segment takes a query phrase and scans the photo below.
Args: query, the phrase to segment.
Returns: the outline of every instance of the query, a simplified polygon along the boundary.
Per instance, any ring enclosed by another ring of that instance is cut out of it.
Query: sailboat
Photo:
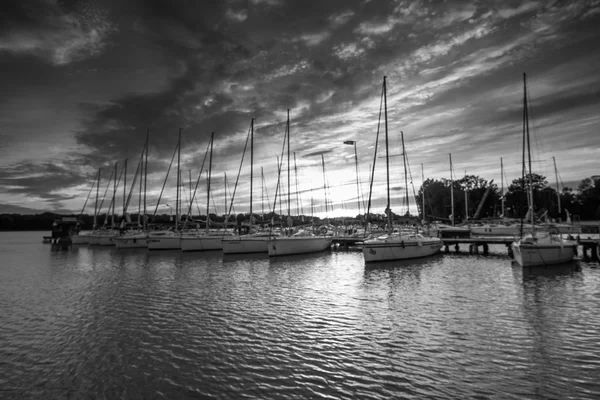
[[[177,163],[176,203],[175,224],[174,228],[160,230],[150,231],[147,237],[147,245],[149,250],[177,250],[181,248],[181,234],[179,231],[179,217],[180,213],[179,208],[180,178],[180,161],[181,136],[182,130],[180,127],[179,131],[178,142],[176,148],[178,158]],[[165,184],[175,155],[175,152],[174,151],[165,180]],[[155,216],[160,202],[160,196],[154,213]]]
[[[241,234],[223,239],[222,244],[223,254],[268,253],[267,241],[272,235],[268,232],[257,232],[254,230],[253,203],[253,163],[254,123],[254,119],[251,120],[250,135],[250,200],[248,233],[244,235]],[[233,197],[231,200],[233,206]]]
[[[139,189],[138,216],[137,225],[138,229],[128,231],[115,238],[115,246],[120,249],[129,248],[148,248],[147,239],[148,233],[145,225],[146,203],[146,190],[145,185],[147,182],[147,169],[149,132],[147,132],[146,142],[143,149],[138,166],[130,192],[129,199],[136,183],[136,179],[140,176]],[[144,190],[143,218],[142,215],[142,209],[141,205],[142,201],[142,187]],[[124,219],[125,217],[127,203],[124,207]],[[144,177],[143,181],[141,178],[142,174]]]
[[[89,245],[111,246],[115,246],[114,239],[119,232],[115,228],[115,214],[116,194],[117,188],[125,169],[122,170],[117,182],[118,163],[115,164],[111,178],[113,178],[113,195],[106,214],[103,227],[95,230],[89,235]],[[111,212],[110,222],[110,226],[107,226],[109,217],[109,212]],[[107,187],[107,191],[110,184],[110,177],[109,179],[109,184]],[[101,204],[99,208],[101,208]]]
[[[529,130],[527,88],[526,74],[524,72],[523,77],[524,90],[523,107],[523,156],[522,181],[524,186],[526,175],[525,155],[527,152],[528,166],[528,172],[527,177],[529,181],[527,190],[528,198],[528,210],[527,215],[530,220],[530,224],[533,231],[525,235],[510,245],[516,262],[523,267],[559,264],[571,261],[574,258],[576,242],[563,239],[556,228],[548,227],[542,231],[535,231],[534,226],[533,191],[531,179],[532,175],[531,166],[531,151],[529,135]]]
[[[425,257],[440,252],[442,245],[442,239],[435,237],[427,237],[417,233],[411,233],[403,231],[397,232],[393,232],[392,219],[392,213],[390,207],[390,196],[388,130],[387,107],[387,95],[386,78],[384,75],[382,93],[383,100],[385,124],[386,164],[387,188],[387,205],[385,211],[387,219],[387,233],[372,239],[365,240],[363,243],[363,255],[366,263],[384,261],[400,260]],[[375,161],[373,164],[373,175],[375,170]],[[377,151],[377,146],[375,146],[375,154]],[[369,198],[369,208],[370,206],[370,196]]]
[[[70,236],[72,244],[76,245],[77,244],[89,244],[89,237],[92,231],[80,232],[78,228],[80,228],[80,224],[76,225],[77,230],[73,231]],[[100,173],[101,169],[99,169],[97,174],[94,179],[86,200],[77,220],[79,220],[84,211],[90,196],[93,190],[96,186],[96,182],[100,177]],[[96,218],[96,214],[97,210],[95,210],[94,220]],[[96,209],[97,207],[97,194],[96,196]]]
[[[288,186],[288,213],[287,220],[289,228],[283,231],[281,236],[272,237],[267,240],[268,254],[270,257],[287,255],[311,253],[323,251],[329,249],[332,243],[332,237],[320,232],[316,234],[307,230],[300,230],[293,234],[290,204],[290,148],[289,144],[290,140],[290,125],[289,108],[287,111],[287,122],[286,126],[287,140],[287,174],[288,178],[287,182]],[[283,236],[286,231],[289,236]]]
[[[211,188],[212,160],[214,136],[214,131],[211,136],[210,147],[210,152],[208,172],[207,193],[207,205],[206,228],[204,232],[189,232],[181,235],[181,250],[185,252],[198,251],[207,251],[222,250],[222,238],[233,234],[231,232],[224,230],[211,231],[210,226],[210,204]],[[190,211],[193,200],[193,196],[192,195],[192,201],[190,204]]]

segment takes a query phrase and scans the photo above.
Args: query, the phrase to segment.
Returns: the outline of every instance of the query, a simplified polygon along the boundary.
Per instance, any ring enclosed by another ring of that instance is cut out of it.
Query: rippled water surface
[[[218,252],[205,253],[159,252],[81,246],[57,251],[40,241],[45,232],[0,233],[0,398],[80,399],[85,398],[161,399],[214,398],[306,399],[311,398],[338,399],[441,398],[600,399],[600,269],[597,263],[579,261],[568,265],[540,270],[524,270],[511,264],[503,248],[493,248],[489,256],[449,254],[416,261],[379,264],[366,268],[360,252],[330,252],[272,260],[265,256],[224,257]]]

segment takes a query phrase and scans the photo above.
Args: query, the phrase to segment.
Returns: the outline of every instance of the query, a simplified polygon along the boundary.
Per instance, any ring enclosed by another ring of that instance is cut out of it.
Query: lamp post
[[[170,220],[172,223],[173,219],[172,210],[172,206],[169,206],[171,205],[164,203],[166,204],[162,204],[170,208]]]
[[[357,156],[356,141],[350,140],[346,141],[344,141],[344,144],[349,145],[353,145],[354,147],[356,174],[357,195],[358,214],[360,215],[360,197],[359,182],[358,161]]]

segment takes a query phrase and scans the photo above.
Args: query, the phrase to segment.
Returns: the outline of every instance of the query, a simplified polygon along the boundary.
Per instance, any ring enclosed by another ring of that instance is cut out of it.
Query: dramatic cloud
[[[42,58],[55,65],[63,65],[100,54],[106,45],[106,41],[115,28],[109,19],[107,11],[92,0],[72,3],[73,7],[68,7],[61,3],[49,0],[34,2],[14,2],[8,5],[8,10],[2,14],[2,25],[0,39],[0,51],[6,51],[19,54],[32,54]]]
[[[356,141],[361,191],[368,191],[369,165],[376,164],[374,196],[381,199],[385,189],[382,132],[377,156],[373,154],[379,119],[382,76],[388,76],[388,121],[395,202],[406,197],[400,135],[403,130],[414,185],[420,185],[420,163],[430,178],[449,177],[448,153],[452,153],[456,170],[500,181],[499,158],[503,157],[511,180],[518,175],[520,156],[522,73],[528,71],[534,132],[540,159],[558,158],[565,181],[577,181],[597,172],[599,165],[589,161],[599,145],[595,136],[600,78],[595,70],[599,60],[597,28],[600,3],[581,1],[545,3],[537,1],[472,3],[463,1],[435,2],[404,0],[385,2],[350,0],[294,2],[272,0],[187,2],[183,1],[117,2],[39,0],[34,3],[11,2],[3,6],[0,51],[6,58],[0,65],[0,82],[12,95],[0,101],[0,155],[4,161],[0,202],[17,204],[26,197],[33,208],[79,208],[86,189],[101,166],[106,180],[114,162],[136,164],[150,129],[149,197],[156,202],[182,128],[181,174],[195,182],[211,136],[215,132],[211,189],[220,209],[224,208],[226,172],[230,187],[241,172],[236,200],[243,209],[249,200],[249,158],[239,170],[251,118],[255,118],[254,189],[274,194],[289,108],[290,112],[290,150],[296,154],[290,186],[303,195],[303,206],[308,208],[309,192],[317,205],[324,202],[321,153],[325,158],[328,202],[356,211],[356,173],[353,147],[342,144],[347,140]],[[174,203],[174,175],[170,175],[161,203]],[[286,172],[279,185],[287,191]]]

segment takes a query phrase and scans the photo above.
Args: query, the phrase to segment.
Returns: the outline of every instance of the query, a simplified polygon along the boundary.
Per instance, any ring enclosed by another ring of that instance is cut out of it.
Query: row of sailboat
[[[250,220],[244,233],[240,227],[236,235],[231,229],[227,229],[229,218],[226,218],[223,229],[211,229],[210,217],[205,222],[206,229],[199,229],[194,221],[182,220],[179,207],[181,181],[178,173],[175,219],[174,227],[157,230],[149,230],[146,218],[136,224],[134,229],[125,229],[125,219],[121,224],[120,229],[100,228],[87,233],[72,236],[72,243],[83,244],[114,246],[121,249],[130,248],[147,248],[151,250],[181,250],[185,252],[220,250],[225,254],[256,253],[267,253],[272,256],[317,252],[331,248],[332,236],[327,234],[326,230],[293,227],[290,211],[289,143],[290,131],[289,109],[286,127],[286,134],[288,154],[288,228],[275,230],[256,229],[252,207],[254,118],[252,119],[249,134],[251,159],[250,164],[251,173],[250,186]],[[129,196],[124,195],[123,215],[125,216],[135,181],[147,165],[148,149],[148,138],[147,138]],[[210,204],[212,159],[214,136],[213,132],[207,152],[208,159],[207,216],[209,215]],[[113,211],[111,227],[114,226],[114,210],[116,187],[121,181],[116,179],[117,164],[110,179],[114,176],[113,200],[110,207]],[[191,194],[190,205],[187,215],[191,215],[191,209],[206,160],[206,155],[195,188]],[[171,163],[177,154],[178,171],[180,165],[181,129],[178,142]],[[142,196],[142,184],[144,187],[144,204],[143,215],[147,215],[145,192],[146,177],[143,184],[140,179],[140,200]],[[94,227],[97,227],[96,216],[98,212],[99,170],[96,190],[97,194]],[[232,197],[228,215],[231,215],[234,199]],[[142,215],[141,204],[138,215]],[[105,226],[108,219],[107,213]]]
[[[278,163],[278,171],[281,176],[284,150],[287,146],[287,227],[282,227],[278,231],[258,229],[253,218],[253,162],[254,120],[252,118],[246,145],[250,142],[250,218],[243,233],[240,227],[236,233],[227,227],[234,200],[233,196],[223,229],[211,229],[209,216],[211,168],[214,132],[206,153],[210,155],[208,163],[207,214],[205,229],[201,230],[191,221],[181,221],[179,190],[181,185],[179,168],[181,152],[181,129],[176,150],[178,163],[175,229],[149,230],[147,218],[138,219],[135,230],[124,230],[122,221],[121,230],[109,229],[96,229],[88,234],[82,234],[73,238],[73,243],[85,243],[103,245],[114,245],[118,248],[147,248],[151,250],[179,249],[183,251],[197,251],[222,250],[224,254],[266,253],[270,256],[278,256],[323,251],[331,246],[333,238],[327,231],[312,227],[294,228],[290,214],[290,118],[288,109],[282,156]],[[371,173],[367,216],[371,211],[371,201],[380,132],[378,128],[383,125],[385,146],[387,198],[385,231],[365,236],[362,242],[362,250],[365,262],[401,260],[431,256],[439,252],[443,245],[442,238],[424,235],[423,231],[394,229],[391,209],[387,99],[387,77],[383,77],[378,127]],[[529,235],[523,235],[528,230],[520,226],[520,239],[513,243],[512,248],[516,262],[523,266],[554,264],[572,260],[574,255],[574,243],[564,240],[552,231],[538,232],[532,221]],[[147,215],[145,194],[148,152],[148,141],[147,137],[129,196],[124,193],[123,215],[126,215],[133,188],[139,175],[140,202],[138,215]],[[526,81],[524,76],[524,118],[523,122],[524,138],[523,174],[525,178],[525,145],[529,146],[529,134]],[[117,164],[114,170],[112,210],[114,226],[114,212],[117,181]],[[191,193],[189,216],[198,186],[196,181],[196,189]],[[99,170],[97,181],[96,215],[98,210]],[[533,210],[530,184],[530,215]],[[402,132],[401,137],[404,157],[404,136]],[[531,177],[531,161],[529,161],[529,177]],[[277,199],[277,192],[273,206],[273,213]],[[142,190],[143,194],[143,211],[141,206]],[[409,187],[405,171],[405,184]],[[276,190],[280,190],[279,177]],[[203,162],[198,181],[204,167]],[[93,225],[97,226],[95,217]]]

